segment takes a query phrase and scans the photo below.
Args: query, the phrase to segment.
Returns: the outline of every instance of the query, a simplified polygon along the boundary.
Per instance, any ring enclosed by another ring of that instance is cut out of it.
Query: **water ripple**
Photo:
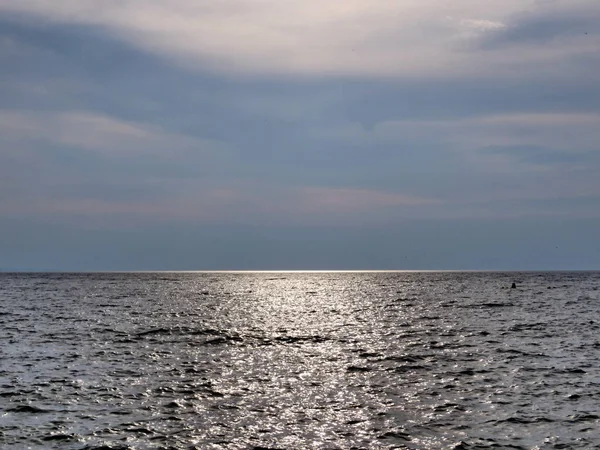
[[[89,450],[142,449],[303,449],[307,448],[518,449],[599,448],[600,343],[597,338],[600,297],[600,274],[591,273],[392,273],[242,274],[0,274],[0,322],[4,345],[0,346],[0,448]],[[515,279],[520,289],[508,289]]]

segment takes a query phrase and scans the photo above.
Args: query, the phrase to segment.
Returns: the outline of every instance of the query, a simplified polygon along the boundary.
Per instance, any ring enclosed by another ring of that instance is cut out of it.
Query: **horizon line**
[[[576,272],[600,272],[600,269],[259,269],[255,270],[251,269],[196,270],[190,269],[178,270],[174,269],[160,270],[151,269],[137,270],[71,270],[49,269],[35,269],[31,270],[23,269],[0,269],[0,273],[7,274],[13,273],[32,274],[109,274],[113,273],[117,274],[170,273],[226,274],[277,273],[520,273]]]

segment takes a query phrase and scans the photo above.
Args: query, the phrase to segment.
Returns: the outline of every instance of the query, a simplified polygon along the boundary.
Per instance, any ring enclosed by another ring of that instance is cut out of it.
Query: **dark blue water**
[[[600,448],[600,274],[596,273],[286,273],[0,274],[0,447],[8,449],[209,449],[408,448],[412,449],[559,448]]]

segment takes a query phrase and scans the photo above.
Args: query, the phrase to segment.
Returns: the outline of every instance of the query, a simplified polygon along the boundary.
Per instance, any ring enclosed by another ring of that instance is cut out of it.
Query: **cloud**
[[[551,166],[558,165],[564,168],[581,163],[585,163],[589,160],[591,155],[579,153],[574,153],[567,150],[558,150],[535,146],[491,146],[482,149],[482,153],[493,155],[500,155],[508,157],[511,161],[515,161],[528,164],[547,166]]]
[[[443,202],[430,208],[436,214],[448,214],[447,205],[454,205],[454,214],[469,214],[469,204],[479,204],[476,210],[494,214],[505,214],[499,202],[510,199],[559,198],[573,198],[592,195],[600,190],[600,181],[597,175],[600,168],[600,115],[592,113],[532,113],[493,114],[433,120],[390,120],[377,123],[370,129],[353,122],[319,131],[323,139],[331,141],[333,145],[344,143],[370,149],[373,158],[384,158],[389,171],[379,168],[379,178],[390,180],[389,185],[402,186],[402,191],[439,198]],[[388,149],[392,157],[373,153],[379,148]]]
[[[462,118],[452,118],[444,120],[391,120],[378,123],[370,130],[366,130],[361,124],[349,123],[341,127],[319,131],[323,137],[348,141],[370,143],[385,141],[389,142],[434,141],[444,144],[452,144],[454,149],[469,150],[493,146],[535,146],[561,150],[571,147],[574,152],[583,151],[600,151],[598,144],[600,140],[600,114],[590,113],[513,113],[511,114],[496,114]]]
[[[125,217],[158,217],[162,214],[186,215],[184,206],[177,212],[179,191],[176,182],[193,176],[203,178],[194,185],[194,192],[201,190],[202,194],[197,206],[202,210],[219,188],[210,170],[218,172],[228,150],[221,142],[169,132],[157,126],[141,122],[130,121],[90,111],[41,112],[0,110],[0,211],[7,216],[45,216],[76,215],[93,218],[119,215]]]
[[[193,199],[172,198],[167,194],[168,189],[158,194],[154,192],[152,198],[142,195],[137,198],[127,198],[111,199],[87,195],[75,195],[69,194],[44,196],[36,195],[22,196],[18,199],[8,198],[0,198],[0,209],[5,217],[26,217],[31,216],[38,217],[71,219],[77,217],[95,223],[101,222],[109,224],[113,222],[133,221],[140,223],[151,221],[156,223],[163,222],[176,222],[188,219],[193,219],[200,223],[221,222],[231,218],[231,206],[227,200],[228,195],[223,194],[224,190],[212,188],[199,191]]]
[[[208,151],[218,150],[218,143],[165,132],[158,127],[146,124],[126,121],[88,111],[50,112],[40,112],[0,110],[0,132],[3,140],[13,142],[22,147],[24,142],[39,141],[84,150],[98,151],[104,154],[118,157],[139,154],[165,157],[177,152],[194,149]]]
[[[341,212],[352,212],[385,207],[422,205],[437,203],[437,201],[433,199],[363,189],[341,188],[320,188],[312,187],[302,189],[298,192],[301,199],[308,209],[314,209],[322,212],[325,210]]]
[[[110,198],[104,191],[98,196],[84,187],[81,193],[73,192],[73,185],[67,185],[65,189],[57,189],[56,183],[46,194],[21,192],[18,196],[0,196],[0,210],[5,217],[20,217],[39,216],[71,219],[75,217],[96,223],[126,222],[181,223],[192,221],[197,224],[230,223],[261,225],[274,224],[318,225],[339,223],[341,219],[350,220],[350,225],[385,222],[391,217],[406,216],[407,212],[439,203],[434,199],[366,189],[304,186],[279,186],[277,190],[265,183],[222,183],[218,185],[200,180],[184,180],[164,179],[159,182],[153,183],[147,180],[143,188],[151,193],[135,192],[133,196],[124,194],[117,198]],[[118,189],[123,191],[127,184]]]
[[[558,8],[555,3],[459,1],[444,5],[432,1],[368,2],[354,0],[341,4],[273,2],[269,0],[241,2],[141,1],[112,2],[87,0],[46,2],[6,0],[0,3],[1,57],[7,68],[0,76],[0,189],[5,199],[14,194],[13,211],[85,215],[92,217],[129,215],[154,220],[206,221],[355,224],[365,220],[393,222],[412,215],[429,217],[504,214],[500,200],[582,196],[597,191],[599,124],[596,70],[582,83],[581,61],[570,65],[572,55],[583,57],[597,37],[592,27],[589,35],[570,37],[567,25],[551,42],[507,36],[566,9],[574,23],[587,12],[592,17],[596,6],[583,0]],[[557,82],[556,73],[567,74]]]
[[[559,43],[577,40],[581,44],[592,41],[597,42],[592,38],[600,33],[600,5],[596,2],[575,1],[571,2],[554,2],[514,16],[510,26],[497,27],[482,40],[482,44],[488,48],[499,48],[505,46],[510,46],[514,47],[520,44],[539,45],[555,45]]]
[[[224,1],[217,2],[181,0],[107,2],[103,0],[4,0],[0,6],[0,11],[60,23],[78,24],[97,27],[137,47],[196,69],[259,75],[318,76],[425,76],[433,77],[501,73],[511,76],[533,69],[542,62],[549,64],[573,51],[572,43],[550,49],[525,48],[520,51],[482,50],[482,44],[488,39],[505,40],[512,34],[514,43],[520,40],[514,34],[528,25],[519,18],[528,13],[529,23],[543,22],[545,17],[563,11],[550,3],[540,3],[534,0],[510,0],[492,3],[469,0],[442,3],[432,0],[405,0],[401,2],[354,0],[324,4],[320,1],[284,2],[273,0]],[[571,9],[578,14],[598,11],[596,0],[576,0]],[[589,36],[587,46],[598,43]]]

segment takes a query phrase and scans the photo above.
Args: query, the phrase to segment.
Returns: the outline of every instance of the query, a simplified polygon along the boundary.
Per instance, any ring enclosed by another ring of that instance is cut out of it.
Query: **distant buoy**
[[[516,283],[513,282],[511,286],[511,289],[515,289],[516,287]]]

